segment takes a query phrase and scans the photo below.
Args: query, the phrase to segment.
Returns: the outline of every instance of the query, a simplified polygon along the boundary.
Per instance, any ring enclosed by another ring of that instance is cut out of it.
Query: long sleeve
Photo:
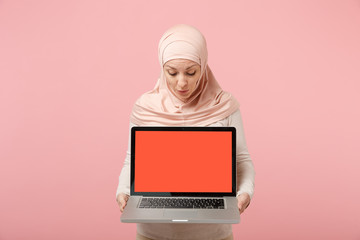
[[[229,116],[228,120],[229,122],[229,126],[232,126],[236,128],[237,136],[236,140],[237,142],[236,152],[237,176],[237,196],[245,192],[249,194],[251,199],[255,191],[254,190],[255,172],[253,164],[249,153],[247,148],[241,114],[239,110]]]
[[[131,148],[130,144],[131,128],[136,125],[132,124],[131,122],[129,128],[129,133],[128,148],[126,154],[126,155],[122,169],[120,174],[119,179],[118,187],[116,192],[116,196],[120,193],[124,193],[130,195],[130,162]]]

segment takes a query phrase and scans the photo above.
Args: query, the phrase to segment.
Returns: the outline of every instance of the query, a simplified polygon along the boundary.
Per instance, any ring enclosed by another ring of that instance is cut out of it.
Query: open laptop
[[[240,217],[236,195],[236,129],[232,127],[132,127],[131,132],[131,175],[130,196],[121,218],[121,222],[136,223],[240,223]]]

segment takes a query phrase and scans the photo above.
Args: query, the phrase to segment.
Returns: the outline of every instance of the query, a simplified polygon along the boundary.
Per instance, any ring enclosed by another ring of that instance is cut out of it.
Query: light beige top
[[[183,224],[179,223],[173,224],[160,224],[156,223],[152,224],[147,223],[145,224],[137,224],[137,231],[141,234],[149,238],[156,239],[187,239],[202,240],[221,239],[225,238],[231,234],[232,229],[230,224]],[[248,152],[246,144],[241,115],[239,109],[229,116],[215,123],[208,125],[209,126],[232,126],[236,128],[237,138],[236,155],[237,177],[237,196],[244,192],[248,193],[252,199],[254,188],[254,183],[255,173],[252,161]],[[119,177],[119,181],[116,196],[120,193],[130,194],[130,134],[129,137],[129,144],[124,164]],[[130,122],[130,129],[135,125]]]

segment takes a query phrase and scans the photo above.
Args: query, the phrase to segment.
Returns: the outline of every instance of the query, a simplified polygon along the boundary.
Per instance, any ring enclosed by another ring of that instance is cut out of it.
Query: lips
[[[181,94],[185,94],[188,93],[189,90],[177,90],[177,92]]]

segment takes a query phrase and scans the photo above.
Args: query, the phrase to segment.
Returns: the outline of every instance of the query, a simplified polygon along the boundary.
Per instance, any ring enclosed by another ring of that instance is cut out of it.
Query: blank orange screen
[[[135,192],[232,192],[232,136],[231,132],[182,131],[137,131],[135,138]]]

